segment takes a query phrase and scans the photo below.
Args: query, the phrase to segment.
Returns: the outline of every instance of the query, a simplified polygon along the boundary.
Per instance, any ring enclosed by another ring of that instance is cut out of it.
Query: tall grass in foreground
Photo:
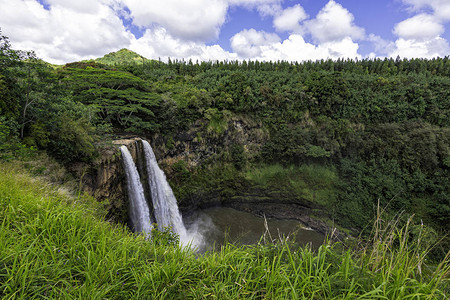
[[[74,204],[73,199],[60,195],[55,188],[38,179],[32,178],[14,165],[0,163],[0,298],[5,299],[224,299],[449,299],[449,255],[439,265],[429,266],[426,261],[427,247],[421,247],[420,235],[416,242],[410,239],[410,222],[402,226],[395,219],[386,225],[379,219],[375,224],[373,239],[344,251],[340,244],[326,243],[315,252],[308,247],[301,248],[287,239],[277,242],[244,247],[227,244],[219,251],[198,256],[192,251],[172,244],[164,234],[156,235],[159,239],[151,242],[130,233],[123,227],[115,226],[98,219],[88,204]]]

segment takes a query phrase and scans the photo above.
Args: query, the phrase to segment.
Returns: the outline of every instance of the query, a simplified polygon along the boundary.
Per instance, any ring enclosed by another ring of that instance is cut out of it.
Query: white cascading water
[[[152,224],[148,205],[146,201],[143,189],[137,169],[135,164],[129,151],[126,146],[121,146],[120,149],[122,154],[124,165],[127,181],[127,185],[130,203],[130,208],[129,208],[131,223],[135,232],[140,232],[144,233],[148,237],[150,237],[152,228]]]
[[[179,211],[176,199],[170,186],[166,179],[164,172],[159,167],[155,155],[148,141],[142,140],[144,153],[146,161],[148,175],[148,179],[151,193],[155,216],[158,226],[160,230],[170,226],[175,233],[180,237],[180,240],[184,245],[190,242],[187,231],[183,223],[181,215]]]

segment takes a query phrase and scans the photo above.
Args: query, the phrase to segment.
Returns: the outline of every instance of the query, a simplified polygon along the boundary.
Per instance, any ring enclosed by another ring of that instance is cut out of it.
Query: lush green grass
[[[28,175],[20,168],[13,164],[0,163],[0,297],[4,299],[170,299],[352,299],[448,299],[449,293],[448,286],[450,267],[448,255],[441,264],[433,266],[426,265],[427,248],[420,245],[421,233],[415,241],[410,239],[410,223],[402,227],[394,221],[384,225],[380,219],[374,227],[373,239],[343,251],[340,244],[325,243],[316,253],[307,248],[298,248],[295,243],[286,240],[273,244],[239,247],[229,244],[225,245],[220,252],[207,253],[199,257],[192,251],[170,244],[164,234],[151,241],[130,233],[124,228],[107,223],[96,217],[97,206],[86,200],[61,195],[56,187]]]

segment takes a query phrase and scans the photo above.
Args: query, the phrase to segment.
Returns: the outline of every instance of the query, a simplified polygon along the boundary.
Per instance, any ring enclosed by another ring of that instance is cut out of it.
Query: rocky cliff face
[[[159,163],[170,179],[171,166],[180,160],[185,162],[190,169],[195,169],[230,146],[236,144],[244,145],[245,151],[250,159],[254,153],[258,153],[267,136],[261,125],[248,120],[233,118],[227,122],[225,131],[219,133],[207,130],[206,125],[203,121],[198,121],[187,130],[179,133],[171,137],[155,135],[147,138],[151,144]],[[141,152],[138,150],[140,137],[124,137],[120,139],[114,140],[112,145],[101,150],[99,158],[92,165],[80,164],[73,165],[71,169],[81,180],[84,191],[92,195],[97,199],[108,204],[109,218],[115,221],[127,222],[127,195],[124,171],[119,147],[123,144],[127,146],[135,162],[140,162],[139,156]],[[137,163],[139,169],[145,167]],[[145,178],[140,179],[145,182]]]
[[[198,122],[187,130],[172,137],[153,136],[148,139],[152,146],[160,165],[171,181],[174,164],[183,161],[189,170],[193,172],[199,168],[216,163],[215,159],[225,160],[229,149],[234,145],[242,145],[246,158],[250,160],[260,151],[268,136],[260,124],[245,120],[235,118],[228,121],[226,129],[220,133],[208,131],[204,123]],[[228,185],[224,183],[207,190],[199,190],[186,196],[177,197],[181,208],[184,215],[196,209],[218,205],[227,206],[253,213],[257,215],[280,218],[295,219],[316,230],[325,233],[330,231],[329,226],[311,216],[327,219],[327,214],[318,205],[297,197],[289,192],[279,190],[275,188],[265,189],[236,181]],[[128,219],[128,203],[125,178],[119,146],[126,144],[139,168],[145,168],[140,164],[139,137],[126,137],[114,141],[110,147],[102,150],[100,157],[93,165],[77,170],[84,185],[85,191],[96,197],[100,201],[108,202],[110,212],[109,217],[112,221],[126,223]],[[144,184],[147,179],[141,178]]]
[[[227,149],[229,147],[236,144],[243,145],[248,158],[251,159],[254,154],[259,152],[262,146],[268,137],[268,133],[263,128],[261,124],[248,120],[236,118],[231,118],[227,123],[223,132],[217,132],[208,129],[202,121],[198,121],[186,131],[178,133],[173,137],[163,137],[156,135],[151,138],[153,148],[160,163],[170,165],[179,160],[184,160],[190,168],[199,166],[204,162]]]
[[[82,182],[83,190],[93,196],[99,201],[104,202],[107,206],[109,213],[107,217],[111,220],[115,222],[127,223],[128,217],[127,193],[126,188],[125,176],[121,154],[119,148],[122,144],[127,146],[134,160],[136,160],[138,155],[137,142],[141,138],[132,137],[113,141],[113,144],[107,148],[101,149],[99,157],[90,165],[81,164],[72,166],[72,171],[76,173]]]

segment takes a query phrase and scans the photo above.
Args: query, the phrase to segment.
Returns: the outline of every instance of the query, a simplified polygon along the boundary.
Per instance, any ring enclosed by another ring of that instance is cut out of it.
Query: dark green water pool
[[[264,218],[256,216],[252,214],[225,207],[216,207],[198,211],[183,220],[189,232],[196,231],[202,235],[203,241],[199,247],[201,252],[219,247],[226,241],[242,245],[248,245],[258,243],[264,235],[266,242],[277,240],[283,237],[288,237],[302,244],[306,244],[311,243],[313,248],[317,248],[323,243],[324,235],[310,229],[304,228],[300,222],[292,220],[266,219],[268,229],[266,229]]]

